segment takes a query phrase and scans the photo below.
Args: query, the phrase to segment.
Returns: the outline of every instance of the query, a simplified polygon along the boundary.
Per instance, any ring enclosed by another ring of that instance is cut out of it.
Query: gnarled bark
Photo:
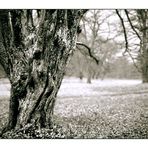
[[[86,12],[83,10],[43,10],[37,11],[37,16],[33,15],[32,10],[2,10],[0,13],[0,42],[1,48],[0,53],[0,57],[6,57],[1,62],[10,80],[11,84],[11,92],[10,103],[9,120],[8,129],[19,128],[24,127],[27,123],[32,123],[40,127],[49,127],[52,122],[53,109],[55,103],[55,99],[63,78],[67,61],[70,54],[75,47],[76,43],[77,31],[77,27],[82,16]]]

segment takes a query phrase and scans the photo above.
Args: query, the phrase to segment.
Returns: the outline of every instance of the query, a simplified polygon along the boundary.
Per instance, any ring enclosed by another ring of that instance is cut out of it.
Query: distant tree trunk
[[[89,74],[87,78],[87,83],[91,84],[91,75]]]
[[[84,79],[83,78],[83,72],[81,71],[80,70],[79,75],[80,80]]]
[[[92,75],[92,71],[91,68],[90,63],[89,63],[87,75],[87,83],[91,84]]]
[[[56,96],[62,81],[64,74],[67,61],[70,54],[75,47],[76,43],[77,29],[80,19],[83,15],[85,11],[83,10],[42,10],[38,12],[40,18],[33,18],[32,10],[1,10],[0,13],[0,60],[10,80],[11,84],[10,111],[9,109],[9,123],[7,129],[20,128],[24,127],[26,124],[30,123],[38,126],[39,127],[49,127],[52,123],[52,118],[55,101]]]

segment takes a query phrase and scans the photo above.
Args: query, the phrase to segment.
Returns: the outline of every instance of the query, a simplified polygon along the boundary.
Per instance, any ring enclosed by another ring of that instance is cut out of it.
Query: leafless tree
[[[134,63],[137,68],[139,69],[135,61],[138,63],[137,61],[140,61],[140,70],[139,70],[142,74],[142,78],[144,83],[146,82],[147,84],[148,80],[148,51],[147,53],[148,47],[147,45],[148,41],[147,42],[148,34],[148,10],[142,10],[138,9],[140,10],[116,10],[116,12],[120,19],[123,30],[125,41],[125,48],[126,48],[124,53],[128,52]],[[136,56],[135,57],[132,53],[132,51],[136,52]],[[124,17],[123,15],[124,12]]]
[[[56,98],[57,93],[61,84],[64,74],[67,61],[70,54],[75,49],[77,37],[77,30],[80,20],[86,11],[87,10],[0,10],[0,61],[10,81],[11,85],[11,92],[9,112],[9,121],[6,130],[17,128],[21,128],[25,126],[30,123],[39,127],[50,127],[52,123],[53,110]]]
[[[85,67],[85,72],[87,68],[87,82],[90,83],[91,83],[91,79],[96,75],[97,78],[100,73],[102,76],[101,75],[102,79],[108,71],[108,61],[110,61],[117,48],[116,46],[115,48],[114,40],[112,40],[116,37],[110,37],[111,33],[112,33],[110,29],[109,30],[110,25],[108,21],[108,17],[109,19],[113,14],[114,11],[110,11],[110,13],[107,12],[109,11],[103,10],[91,10],[82,18],[82,22],[81,24],[82,28],[82,32],[80,36],[79,35],[79,40],[81,41],[90,47],[91,48],[85,47],[88,49],[80,48],[78,45],[77,47],[83,55],[85,55],[87,62],[86,66]],[[102,28],[102,26],[106,26],[106,24],[108,28],[106,29]],[[104,35],[105,33],[107,36],[106,38]],[[89,58],[92,57],[94,58]],[[93,69],[95,68],[96,70]]]

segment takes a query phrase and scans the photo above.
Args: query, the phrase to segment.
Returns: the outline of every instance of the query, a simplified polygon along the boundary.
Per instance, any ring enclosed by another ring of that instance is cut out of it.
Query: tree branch
[[[124,10],[128,20],[131,27],[136,34],[137,36],[140,40],[141,42],[141,37],[140,36],[133,25],[128,14],[128,11],[126,10]]]
[[[99,60],[92,54],[91,50],[92,49],[83,43],[79,42],[76,43],[78,50],[79,49],[80,51],[80,48],[78,46],[81,46],[85,47],[88,51],[89,55],[97,64],[97,66],[100,62],[100,60]]]
[[[125,41],[125,45],[126,49],[124,53],[128,52],[128,43],[126,29],[124,23],[124,21],[120,14],[118,10],[116,8],[116,13],[118,16],[121,22],[123,29]]]
[[[134,65],[137,69],[139,71],[140,73],[140,71],[134,60],[134,57],[133,59],[132,55],[129,50],[128,43],[127,35],[126,30],[124,23],[124,21],[120,14],[119,13],[117,9],[116,12],[118,16],[119,17],[123,28],[125,41],[126,42],[125,45],[126,49],[123,54],[123,56],[125,52],[129,52],[128,53],[132,60]]]

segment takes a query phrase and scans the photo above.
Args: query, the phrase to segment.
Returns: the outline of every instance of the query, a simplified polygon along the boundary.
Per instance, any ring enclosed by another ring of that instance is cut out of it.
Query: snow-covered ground
[[[77,78],[64,78],[60,89],[58,93],[58,96],[64,97],[69,96],[84,96],[95,95],[107,93],[108,92],[102,91],[97,92],[95,91],[92,92],[92,88],[103,87],[117,87],[131,86],[136,85],[141,83],[141,80],[124,80],[112,79],[98,80],[92,80],[92,84],[88,84],[86,83],[86,79],[81,80]],[[10,96],[10,85],[8,80],[6,79],[1,79],[0,82],[0,96]]]
[[[54,110],[55,120],[61,124],[67,132],[71,131],[75,134],[77,138],[106,138],[110,137],[114,138],[148,138],[148,91],[148,84],[142,84],[140,80],[117,80],[112,79],[98,80],[92,80],[92,84],[87,84],[85,79],[81,80],[76,78],[64,78],[60,89],[58,93],[57,99]],[[7,119],[8,113],[9,100],[8,100],[10,93],[10,84],[5,79],[0,82],[0,115],[1,119],[6,119]],[[0,120],[0,124],[6,124],[1,120]]]
[[[90,84],[86,83],[86,79],[81,80],[77,78],[65,78],[62,83],[60,90],[59,89],[58,96],[60,97],[77,96],[89,96],[100,95],[108,93],[109,92],[101,89],[106,87],[110,88],[126,87],[126,86],[128,87],[136,85],[141,84],[141,80],[125,80],[115,79],[111,79],[99,80],[101,79],[96,80],[92,80],[92,83]],[[92,91],[92,89],[99,88],[100,86],[101,90],[98,89],[97,91]]]
[[[11,87],[8,79],[0,79],[0,96],[10,96],[10,89]]]

